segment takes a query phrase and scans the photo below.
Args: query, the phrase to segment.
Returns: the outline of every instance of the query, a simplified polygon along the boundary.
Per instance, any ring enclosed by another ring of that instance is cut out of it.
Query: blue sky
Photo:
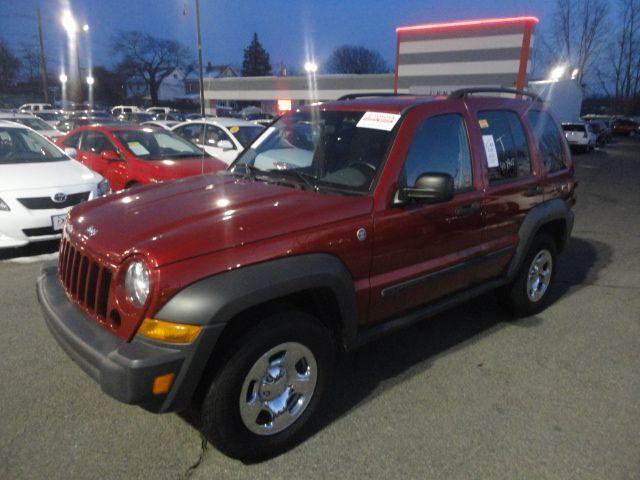
[[[405,0],[401,1],[385,0],[352,1],[348,0],[201,0],[204,61],[241,65],[243,48],[250,42],[253,32],[257,32],[274,65],[281,61],[291,68],[300,69],[305,60],[306,52],[311,51],[319,62],[323,61],[335,47],[345,43],[361,45],[380,51],[389,64],[393,64],[395,53],[395,30],[397,26],[439,21],[502,16],[535,15],[541,19],[540,29],[551,22],[555,0],[493,0],[489,2],[474,0]],[[65,39],[59,20],[60,12],[69,4],[79,22],[89,24],[91,28],[83,49],[83,65],[90,49],[94,65],[111,65],[114,59],[109,46],[111,36],[122,30],[139,30],[159,37],[174,38],[195,50],[195,0],[0,0],[0,37],[16,48],[37,33],[36,8],[40,7],[43,17],[46,54],[51,66],[57,67]],[[181,15],[186,3],[188,16]]]

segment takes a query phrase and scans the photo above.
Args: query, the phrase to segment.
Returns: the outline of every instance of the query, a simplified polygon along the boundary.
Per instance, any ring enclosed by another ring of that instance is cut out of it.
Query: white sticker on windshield
[[[367,111],[362,117],[356,126],[360,128],[367,128],[387,131],[391,131],[402,116],[398,114],[379,112],[371,112]]]
[[[132,153],[136,155],[145,155],[149,154],[149,152],[141,143],[137,142],[128,142],[128,146]]]
[[[270,127],[264,131],[254,142],[251,146],[252,149],[256,149],[276,130],[274,127]]]
[[[493,135],[483,135],[482,138],[483,138],[484,146],[486,154],[488,166],[490,168],[494,168],[499,166],[499,161],[496,146],[494,140]]]

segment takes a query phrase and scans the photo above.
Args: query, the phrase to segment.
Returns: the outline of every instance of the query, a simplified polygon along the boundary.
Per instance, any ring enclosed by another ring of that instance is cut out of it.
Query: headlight
[[[150,280],[149,271],[146,265],[141,261],[133,261],[127,269],[125,276],[125,289],[127,297],[136,307],[140,308],[145,304],[150,290]]]
[[[103,179],[97,186],[97,191],[98,197],[106,196],[107,195],[111,193],[111,188],[107,180]]]
[[[10,211],[10,207],[0,198],[0,211]]]

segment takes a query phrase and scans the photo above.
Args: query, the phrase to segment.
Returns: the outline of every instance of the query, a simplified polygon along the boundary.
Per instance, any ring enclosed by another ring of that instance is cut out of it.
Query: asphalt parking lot
[[[339,362],[337,379],[308,439],[298,447],[273,460],[249,466],[225,457],[203,442],[190,413],[157,415],[111,400],[66,356],[46,329],[35,296],[35,279],[43,259],[55,257],[55,243],[0,254],[0,479],[38,478],[129,478],[432,478],[631,479],[640,477],[640,141],[620,140],[605,149],[574,156],[579,183],[574,236],[560,260],[553,304],[538,316],[512,322],[489,295],[348,354]]]

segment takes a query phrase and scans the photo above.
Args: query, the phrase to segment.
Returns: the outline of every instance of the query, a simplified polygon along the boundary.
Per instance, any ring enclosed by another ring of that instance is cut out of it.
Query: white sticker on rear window
[[[379,112],[366,112],[361,118],[356,126],[360,128],[367,128],[387,131],[391,131],[402,116],[398,114]]]
[[[496,147],[493,135],[482,135],[485,151],[487,159],[487,163],[489,168],[494,168],[499,166],[499,161]]]
[[[149,152],[141,143],[137,142],[128,142],[128,146],[132,153],[136,155],[145,155],[149,154]]]

